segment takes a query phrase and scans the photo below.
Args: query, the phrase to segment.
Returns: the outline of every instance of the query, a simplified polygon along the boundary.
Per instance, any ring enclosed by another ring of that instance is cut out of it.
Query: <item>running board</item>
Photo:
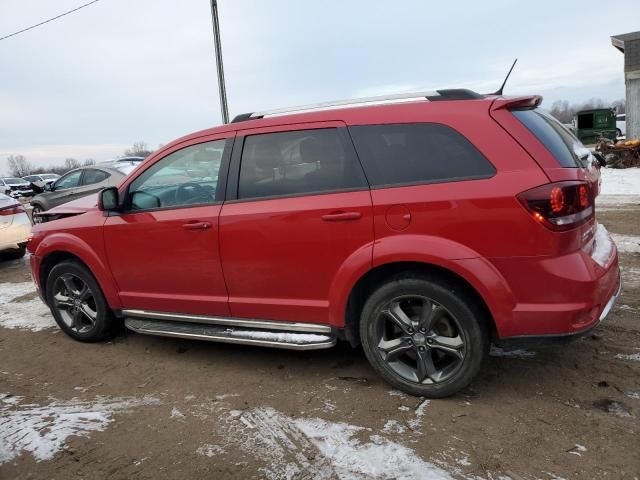
[[[336,344],[336,338],[328,335],[309,333],[278,331],[273,331],[218,325],[201,324],[190,322],[166,321],[162,320],[135,318],[126,318],[124,323],[127,328],[137,333],[151,335],[229,343],[241,344],[297,350],[307,350],[324,349],[332,347]]]
[[[279,330],[291,332],[320,333],[332,334],[332,330],[330,326],[321,324],[294,322],[287,322],[268,320],[262,320],[238,318],[219,317],[191,314],[185,314],[140,310],[121,310],[122,317],[128,318],[132,317],[139,318],[180,322],[190,322],[199,324],[222,325],[228,326],[264,330]]]

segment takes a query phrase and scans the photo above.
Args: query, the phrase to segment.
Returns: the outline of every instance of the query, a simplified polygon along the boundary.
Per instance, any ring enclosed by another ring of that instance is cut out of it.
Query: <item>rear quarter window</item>
[[[581,145],[578,139],[556,120],[552,117],[541,110],[534,109],[532,110],[515,110],[511,113],[531,131],[555,158],[561,166],[573,168],[582,166],[578,162],[574,150]]]
[[[353,126],[348,128],[370,184],[374,186],[406,185],[486,178],[494,175],[496,171],[493,165],[477,150],[473,144],[457,131],[445,125],[434,123],[415,123],[411,124],[396,124]]]

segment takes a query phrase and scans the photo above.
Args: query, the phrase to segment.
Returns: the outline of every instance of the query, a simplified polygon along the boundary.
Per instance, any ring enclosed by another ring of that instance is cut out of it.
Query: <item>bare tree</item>
[[[130,149],[125,150],[124,155],[129,156],[135,156],[148,157],[152,152],[144,141],[139,141],[134,143]]]
[[[10,155],[7,159],[10,173],[14,176],[19,177],[23,177],[27,175],[30,175],[33,169],[32,165],[27,160],[25,156],[21,155]]]
[[[86,159],[83,163],[82,165],[85,166],[91,166],[96,164],[96,161],[93,159]]]
[[[71,170],[77,168],[81,166],[80,162],[77,159],[73,158],[66,158],[64,163],[64,167],[66,171]]]
[[[618,113],[624,113],[624,100],[618,100],[613,102],[609,105],[603,100],[599,98],[592,98],[584,102],[576,104],[569,104],[569,102],[565,100],[558,100],[553,103],[549,112],[562,123],[571,123],[576,113],[583,110],[603,108],[615,108]]]

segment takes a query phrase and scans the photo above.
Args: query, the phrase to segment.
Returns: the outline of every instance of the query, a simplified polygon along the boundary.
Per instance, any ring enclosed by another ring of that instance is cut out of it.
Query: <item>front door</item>
[[[139,173],[127,186],[124,213],[108,217],[104,227],[104,239],[109,263],[120,292],[120,297],[125,309],[142,309],[150,311],[228,316],[227,292],[221,269],[218,240],[219,215],[224,194],[222,190],[226,178],[218,173],[230,154],[233,139],[216,138],[206,142],[177,147]]]
[[[221,210],[220,235],[223,268],[229,292],[229,303],[233,317],[286,320],[300,322],[329,323],[329,299],[332,282],[350,257],[371,258],[373,239],[372,204],[368,185],[342,124],[323,122],[292,131],[290,126],[246,131],[236,141],[229,180],[228,199]]]

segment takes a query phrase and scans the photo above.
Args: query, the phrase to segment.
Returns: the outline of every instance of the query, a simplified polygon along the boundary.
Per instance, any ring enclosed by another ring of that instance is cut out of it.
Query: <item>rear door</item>
[[[149,311],[218,316],[228,316],[227,294],[220,263],[218,239],[218,219],[223,199],[226,176],[225,170],[233,143],[233,133],[204,139],[200,138],[170,149],[161,159],[153,161],[131,179],[125,187],[125,210],[121,215],[107,217],[104,227],[104,238],[110,267],[119,288],[121,300],[125,309],[141,309]]]
[[[282,126],[273,128],[248,130],[238,134],[231,167],[226,201],[220,215],[220,237],[223,268],[228,289],[231,314],[235,317],[285,320],[301,322],[329,323],[329,296],[332,283],[338,272],[352,255],[371,259],[373,239],[372,205],[369,188],[343,124],[338,122],[323,122],[298,126]]]

